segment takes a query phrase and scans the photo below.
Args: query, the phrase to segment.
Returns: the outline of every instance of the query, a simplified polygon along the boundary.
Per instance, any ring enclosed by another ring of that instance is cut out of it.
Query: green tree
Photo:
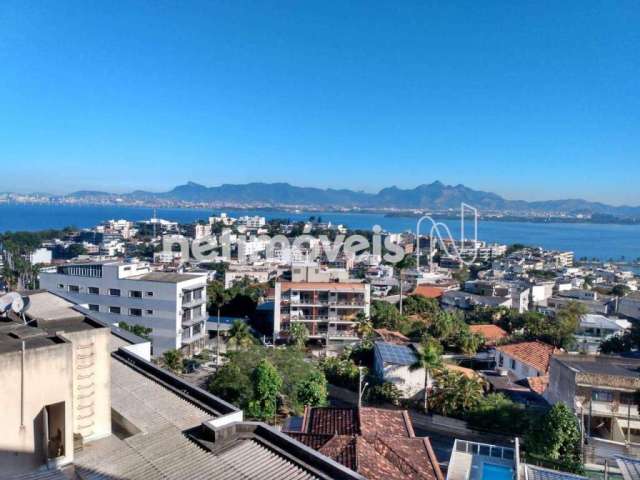
[[[296,347],[300,349],[304,348],[309,336],[309,331],[304,324],[299,322],[294,322],[296,323],[292,323],[289,329],[289,343]]]
[[[358,335],[363,341],[364,343],[371,344],[371,341],[374,335],[374,328],[372,323],[368,317],[364,313],[360,312],[356,317],[356,331]]]
[[[525,437],[525,447],[527,454],[544,459],[550,460],[559,465],[566,471],[579,474],[583,472],[583,465],[581,453],[581,435],[576,417],[564,403],[556,403],[548,412]]]
[[[252,417],[262,420],[266,420],[274,417],[277,410],[277,401],[278,395],[282,387],[283,380],[275,366],[268,360],[264,359],[258,365],[253,372],[251,377],[253,385],[253,400],[250,401],[248,411]]]
[[[164,352],[163,355],[163,363],[165,367],[174,372],[180,372],[182,365],[182,355],[180,351],[176,349],[172,349]]]
[[[421,295],[409,295],[403,302],[403,313],[406,315],[412,315],[416,314],[427,318],[431,318],[441,310],[437,300],[432,298],[427,298]]]
[[[327,404],[327,398],[328,394],[326,377],[321,371],[314,370],[305,378],[299,384],[296,389],[297,399],[302,405],[309,406],[323,406]]]
[[[442,365],[441,357],[442,349],[440,343],[433,339],[427,339],[417,351],[416,354],[416,361],[409,367],[412,371],[424,369],[425,378],[424,379],[424,411],[428,412],[428,390],[432,372]]]
[[[473,410],[481,400],[483,395],[483,389],[480,380],[474,378],[470,378],[460,373],[444,369],[436,376],[436,386],[431,403],[434,409],[443,415],[447,416],[453,414],[463,415]]]
[[[402,317],[397,307],[389,302],[374,300],[371,305],[371,320],[374,328],[387,328],[393,330],[398,330]]]
[[[611,290],[611,294],[612,294],[618,297],[622,297],[626,295],[630,292],[630,288],[626,285],[622,284],[616,284]]]
[[[234,346],[236,351],[240,349],[244,349],[256,343],[255,337],[253,336],[247,323],[239,319],[235,319],[229,331],[229,335],[228,344]]]
[[[400,404],[401,397],[401,393],[397,386],[390,382],[382,382],[371,386],[365,393],[366,399],[368,403],[389,403],[396,406]]]

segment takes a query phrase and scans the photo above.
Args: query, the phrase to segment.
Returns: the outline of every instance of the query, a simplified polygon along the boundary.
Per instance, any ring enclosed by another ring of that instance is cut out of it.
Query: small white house
[[[424,389],[425,373],[424,369],[411,370],[410,366],[416,362],[416,352],[412,346],[404,345],[399,345],[381,341],[377,341],[374,346],[374,369],[377,376],[385,381],[392,383],[400,390],[403,398],[411,398],[421,395]]]

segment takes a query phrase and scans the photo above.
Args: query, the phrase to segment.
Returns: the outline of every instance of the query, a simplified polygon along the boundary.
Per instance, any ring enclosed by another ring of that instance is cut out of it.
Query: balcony
[[[202,339],[205,335],[205,331],[202,331],[198,333],[193,335],[189,333],[189,330],[185,330],[182,334],[182,345],[188,345]]]
[[[202,296],[198,298],[194,298],[190,296],[184,296],[182,300],[182,307],[185,308],[195,307],[204,304],[206,300],[204,296]]]

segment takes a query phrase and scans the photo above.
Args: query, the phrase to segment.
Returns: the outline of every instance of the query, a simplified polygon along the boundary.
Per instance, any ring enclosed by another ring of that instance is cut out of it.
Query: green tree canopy
[[[248,411],[251,416],[262,420],[266,420],[274,417],[277,410],[277,399],[283,384],[283,380],[275,366],[268,359],[262,359],[254,370],[251,377],[253,384],[253,399],[249,402]]]
[[[574,473],[582,473],[584,468],[581,453],[581,435],[576,417],[567,406],[562,403],[556,403],[543,418],[525,437],[525,447],[527,454],[549,460],[561,466],[563,470]]]

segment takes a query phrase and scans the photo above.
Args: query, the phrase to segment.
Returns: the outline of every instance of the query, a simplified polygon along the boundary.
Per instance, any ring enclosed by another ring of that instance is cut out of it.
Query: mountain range
[[[462,201],[484,211],[495,211],[517,213],[596,214],[623,217],[640,217],[640,206],[615,206],[578,199],[527,202],[519,200],[508,200],[494,193],[471,189],[461,184],[453,186],[436,181],[429,184],[423,184],[411,189],[402,189],[394,186],[385,188],[376,193],[372,193],[343,189],[300,187],[284,183],[265,183],[225,184],[209,187],[193,182],[178,186],[169,191],[160,193],[139,190],[125,194],[117,194],[95,191],[80,191],[61,197],[64,199],[156,203],[176,202],[198,204],[238,205],[251,206],[336,208],[445,210],[459,209]]]

